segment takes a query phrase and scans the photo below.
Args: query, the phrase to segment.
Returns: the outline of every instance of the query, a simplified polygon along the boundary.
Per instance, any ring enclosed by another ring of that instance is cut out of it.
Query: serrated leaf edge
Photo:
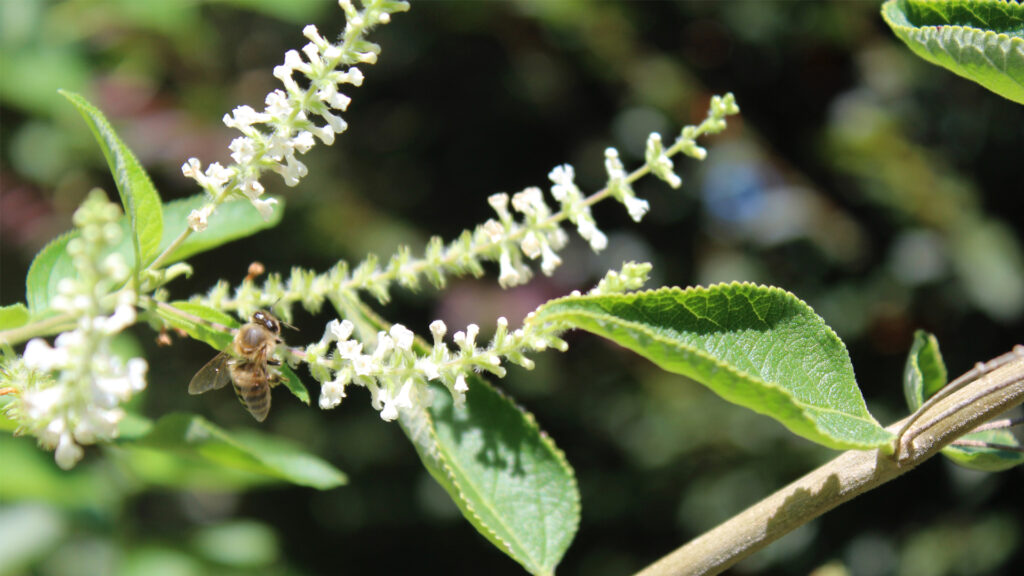
[[[514,553],[510,542],[498,534],[493,526],[482,518],[467,497],[465,487],[457,480],[454,464],[441,448],[443,445],[439,440],[434,420],[427,409],[422,409],[422,415],[428,424],[428,432],[432,442],[430,447],[440,467],[445,471],[447,479],[457,490],[463,504],[460,508],[472,514],[476,525],[484,527],[491,536],[488,540],[502,544],[507,555],[518,562],[518,555]],[[573,491],[578,497],[574,499],[572,511],[575,516],[577,531],[581,515],[581,504],[578,483],[575,473],[564,453],[539,426],[534,415],[512,401],[508,395],[481,377],[477,376],[474,383],[489,386],[505,402],[522,415],[527,421],[535,426],[542,441],[554,454],[560,466],[568,473]],[[535,566],[542,567],[540,562],[531,557]],[[494,516],[500,518],[501,514],[495,513]],[[514,530],[506,530],[515,535]],[[472,476],[465,473],[466,478]],[[471,385],[469,394],[473,389]]]
[[[778,383],[765,381],[759,376],[750,374],[703,352],[697,348],[683,346],[687,351],[696,355],[718,367],[735,375],[758,382],[781,393],[791,399],[792,403],[804,412],[804,417],[821,435],[837,440],[837,445],[849,448],[877,448],[889,442],[891,438],[878,444],[853,442],[835,438],[828,432],[822,429],[813,418],[806,415],[808,411],[836,414],[873,425],[879,430],[885,430],[874,418],[865,418],[834,409],[814,406],[801,402],[788,390]],[[613,296],[625,298],[644,295],[677,294],[685,295],[689,291],[709,292],[713,289],[732,288],[752,288],[758,290],[767,290],[771,293],[789,295],[812,310],[804,301],[790,292],[779,287],[762,285],[749,282],[735,282],[717,283],[705,287],[699,286],[683,288],[674,286],[642,290]],[[635,328],[653,340],[667,344],[671,347],[679,347],[679,345],[652,332],[636,322],[626,321],[612,315],[586,311],[575,311],[572,313],[598,320],[610,320],[627,327]],[[590,298],[608,298],[609,295],[594,296],[582,295],[576,296],[570,295],[547,302],[540,308],[552,307],[560,303],[584,300]],[[829,334],[842,342],[832,328],[823,322],[822,324]],[[843,348],[848,362],[849,354],[844,344]]]

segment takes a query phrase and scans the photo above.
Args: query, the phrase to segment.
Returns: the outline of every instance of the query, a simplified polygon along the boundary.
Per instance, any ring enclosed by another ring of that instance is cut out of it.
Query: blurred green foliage
[[[352,128],[332,147],[317,147],[306,159],[311,175],[294,191],[269,178],[267,191],[285,196],[288,209],[279,227],[191,260],[197,274],[170,286],[173,299],[208,289],[220,277],[237,284],[254,258],[279,273],[296,264],[320,269],[440,234],[447,238],[488,216],[487,194],[543,184],[552,166],[571,161],[585,190],[603,182],[603,148],[616,145],[628,166],[640,161],[648,131],[669,133],[702,117],[709,94],[733,90],[744,114],[708,145],[709,161],[682,163],[682,191],[651,180],[636,187],[653,211],[638,227],[616,206],[595,209],[611,243],[602,255],[572,244],[557,276],[504,292],[490,279],[457,281],[443,294],[399,294],[383,314],[422,331],[431,319],[488,326],[501,314],[515,321],[544,300],[590,284],[626,259],[653,261],[655,285],[747,280],[780,285],[811,304],[845,339],[871,412],[885,424],[904,414],[900,373],[916,327],[936,334],[951,376],[1009,349],[1023,332],[1024,291],[1017,158],[1024,145],[1024,109],[915,57],[884,26],[875,3],[706,2],[419,2],[372,37],[384,50],[345,116]],[[325,493],[209,473],[204,487],[150,483],[198,465],[114,448],[91,450],[80,468],[65,474],[28,439],[0,435],[0,575],[162,574],[519,573],[519,567],[475,534],[428,476],[398,428],[382,423],[358,392],[337,410],[320,413],[280,393],[266,428],[347,471],[351,484]],[[179,169],[188,156],[224,163],[231,134],[218,120],[238,104],[260,105],[285,50],[302,46],[301,24],[314,21],[325,35],[342,29],[341,15],[332,2],[117,2],[4,0],[0,13],[0,306],[23,300],[27,264],[46,241],[69,227],[71,213],[92,186],[115,190],[89,132],[55,89],[77,90],[102,109],[151,175],[164,201],[196,194]],[[514,369],[501,385],[536,416],[576,469],[583,498],[583,524],[560,574],[622,574],[639,568],[832,456],[770,420],[727,404],[705,390],[595,338],[573,334],[568,355],[544,354],[533,372]],[[938,461],[841,507],[737,567],[736,573],[806,574],[816,570],[862,575],[1010,573],[1022,561],[1019,468],[995,475],[965,472]],[[211,356],[207,345],[185,340],[160,349],[142,327],[135,332],[151,363],[150,384],[140,409],[153,419],[176,410],[197,411],[226,429],[254,425],[231,395],[188,397],[187,381]],[[298,316],[288,342],[302,345],[321,334],[327,317]]]

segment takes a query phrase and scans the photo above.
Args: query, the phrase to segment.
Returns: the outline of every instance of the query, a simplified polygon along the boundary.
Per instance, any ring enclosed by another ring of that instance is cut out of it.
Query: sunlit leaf
[[[926,332],[917,331],[908,356],[904,373],[904,390],[910,410],[917,410],[925,400],[943,388],[947,382],[947,373],[936,337]],[[1024,463],[1024,454],[1010,450],[1002,450],[981,446],[949,445],[942,450],[943,454],[958,464],[967,468],[992,472],[1005,470]],[[960,438],[963,440],[1016,447],[1022,446],[1015,435],[1007,429],[998,429],[966,434]]]
[[[275,226],[280,222],[284,212],[284,200],[279,197],[272,197],[278,201],[268,221],[264,220],[257,210],[247,201],[240,200],[224,202],[208,219],[208,228],[202,232],[192,233],[173,253],[164,263],[176,262]],[[166,224],[160,247],[161,253],[187,227],[187,217],[194,209],[198,209],[208,202],[207,198],[202,194],[165,203],[163,207],[163,219]]]
[[[1000,0],[888,0],[882,7],[883,18],[894,32],[911,50],[924,59],[971,80],[1004,97],[1019,103],[1024,103],[1024,4]]]
[[[57,237],[46,245],[35,257],[28,271],[26,279],[26,299],[31,315],[39,315],[44,314],[50,309],[50,301],[57,293],[57,287],[61,279],[73,276],[75,272],[73,263],[66,250],[67,244],[75,234],[70,232]]]
[[[324,490],[336,487],[347,482],[345,475],[325,461],[273,436],[249,430],[227,431],[199,416],[177,413],[162,417],[150,432],[134,443],[140,446],[159,449],[214,463],[225,468],[261,474],[300,485]]]
[[[840,339],[809,306],[783,289],[735,283],[685,289],[671,288],[616,295],[566,297],[542,305],[531,322],[552,322],[589,331],[634,351],[668,371],[691,377],[727,400],[773,418],[798,435],[836,449],[885,447],[893,438],[868,412],[853,373],[847,350]]]
[[[0,307],[0,330],[9,330],[24,325],[29,320],[29,312],[26,306],[22,302]]]
[[[406,410],[401,413],[400,422],[430,473],[448,493],[467,519],[481,534],[523,566],[530,574],[552,574],[574,538],[580,519],[580,500],[574,474],[563,454],[549,437],[541,432],[532,416],[519,408],[482,378],[474,376],[469,379],[466,407],[456,408],[447,389],[439,385],[432,386],[433,404],[428,410]]]
[[[925,398],[930,397],[947,383],[947,373],[939,347],[937,339],[931,334],[920,330],[915,333],[914,340],[905,365],[904,374],[904,392],[908,406],[913,411],[917,410],[923,403]]]
[[[430,385],[432,404],[428,409],[421,406],[400,411],[399,422],[431,475],[447,493],[473,527],[532,574],[552,574],[574,538],[579,522],[580,497],[573,470],[551,438],[541,431],[533,417],[495,389],[480,376],[469,375],[465,407],[455,407],[447,388],[435,383]],[[385,322],[363,303],[336,303],[343,316],[355,323],[357,332],[374,332],[388,328]],[[415,345],[422,354],[429,348],[418,339]]]
[[[242,324],[231,316],[217,310],[198,303],[178,301],[167,305],[185,314],[161,306],[156,309],[158,315],[173,327],[183,330],[192,338],[206,343],[218,351],[228,350],[234,336],[221,328],[236,329]],[[288,365],[282,364],[276,368],[283,376],[282,384],[303,403],[308,405],[310,401],[309,392],[301,380]]]

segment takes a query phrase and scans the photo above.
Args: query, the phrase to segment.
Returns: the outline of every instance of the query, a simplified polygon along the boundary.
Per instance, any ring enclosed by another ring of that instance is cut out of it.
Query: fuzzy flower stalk
[[[83,456],[82,445],[111,440],[118,435],[118,425],[125,413],[121,404],[146,387],[147,362],[140,357],[124,361],[112,352],[112,342],[115,336],[136,320],[136,294],[127,287],[114,291],[128,280],[130,272],[124,256],[108,251],[120,241],[122,230],[118,223],[121,210],[100,191],[94,191],[73,215],[77,233],[67,244],[67,252],[71,257],[77,275],[61,280],[51,307],[75,319],[76,328],[59,335],[52,346],[41,338],[28,341],[22,358],[9,360],[0,374],[0,385],[14,389],[14,400],[6,408],[7,416],[19,424],[17,433],[35,436],[42,447],[55,450],[55,462],[63,469],[71,469]]]
[[[211,196],[211,202],[190,214],[188,221],[190,231],[201,232],[207,227],[208,219],[219,203],[234,193],[247,198],[265,219],[270,219],[276,199],[263,197],[264,187],[259,180],[266,170],[277,172],[288,186],[296,186],[307,173],[307,166],[295,156],[308,152],[318,140],[330,146],[337,135],[347,130],[347,124],[340,115],[349,106],[350,98],[338,90],[341,85],[361,86],[364,75],[357,66],[374,64],[380,51],[379,46],[365,40],[364,35],[375,26],[388,23],[392,13],[409,10],[406,2],[391,0],[365,0],[361,12],[348,0],[340,0],[339,4],[346,14],[347,24],[337,44],[325,39],[313,24],[306,26],[302,34],[310,41],[300,51],[290,50],[285,55],[284,64],[274,67],[273,74],[284,86],[266,95],[262,112],[244,104],[225,116],[222,122],[242,133],[229,146],[234,163],[225,167],[215,161],[204,169],[198,159],[190,158],[182,167],[183,175],[195,180]]]

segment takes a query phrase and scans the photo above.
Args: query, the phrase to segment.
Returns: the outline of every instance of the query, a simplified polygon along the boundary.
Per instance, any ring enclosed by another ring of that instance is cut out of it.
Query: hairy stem
[[[640,572],[642,576],[682,576],[718,574],[787,533],[843,503],[912,469],[964,434],[970,432],[980,424],[1024,402],[1024,358],[1018,357],[965,383],[956,391],[887,428],[890,432],[911,434],[900,454],[889,454],[889,450],[848,451],[740,513],[722,524],[670,553]]]

